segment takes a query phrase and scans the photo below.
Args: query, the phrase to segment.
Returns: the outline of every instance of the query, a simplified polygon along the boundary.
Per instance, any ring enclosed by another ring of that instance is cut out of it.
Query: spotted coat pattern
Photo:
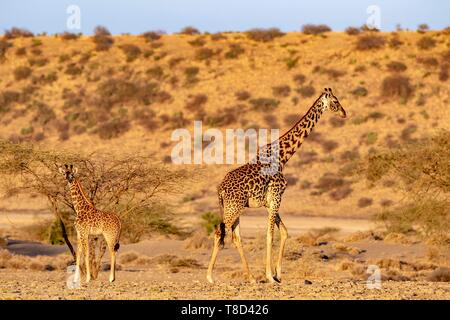
[[[85,255],[86,275],[86,282],[89,282],[91,277],[91,265],[89,260],[92,256],[90,251],[92,248],[89,244],[90,236],[103,235],[107,245],[100,248],[100,256],[103,256],[107,246],[111,257],[110,283],[115,280],[115,271],[116,253],[120,246],[119,242],[121,230],[121,220],[116,214],[102,211],[96,208],[84,193],[82,186],[78,178],[76,178],[77,169],[70,165],[65,165],[60,171],[68,181],[73,205],[77,215],[75,221],[75,227],[77,234],[77,243],[78,241],[76,260],[77,268],[75,277],[79,277],[81,258]]]
[[[266,207],[268,211],[267,247],[266,266],[266,277],[271,282],[280,282],[281,274],[281,264],[287,232],[279,214],[279,209],[282,197],[288,183],[282,173],[284,166],[308,136],[323,114],[328,109],[343,117],[347,115],[338,100],[333,94],[330,88],[326,88],[305,115],[287,132],[276,141],[260,149],[256,159],[227,173],[223,180],[218,187],[219,204],[223,217],[223,222],[215,229],[215,239],[213,251],[207,274],[208,281],[213,283],[212,273],[220,244],[223,246],[225,234],[231,231],[233,241],[239,251],[243,265],[249,279],[253,281],[242,247],[239,231],[239,218],[245,207],[255,208],[260,207]],[[275,224],[280,230],[281,239],[278,260],[274,277],[271,265],[271,249]],[[272,155],[276,161],[276,170],[271,174],[266,174],[268,163],[261,160]]]

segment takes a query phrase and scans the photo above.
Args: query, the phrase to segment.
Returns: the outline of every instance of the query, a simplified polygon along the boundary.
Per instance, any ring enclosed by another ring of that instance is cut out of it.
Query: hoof
[[[257,282],[255,278],[254,277],[250,277],[249,280],[250,283],[252,284],[256,284]]]
[[[281,279],[278,279],[275,275],[273,278],[276,283],[281,283]]]
[[[207,280],[210,284],[214,284],[214,281],[212,277],[208,276],[207,275]]]
[[[109,281],[111,283],[113,283],[115,280],[115,278],[110,278]]]

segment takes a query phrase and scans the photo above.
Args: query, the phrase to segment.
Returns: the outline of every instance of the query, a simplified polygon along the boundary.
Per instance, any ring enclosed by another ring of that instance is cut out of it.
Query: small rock
[[[306,285],[311,285],[312,283],[312,282],[306,279],[304,281],[305,286]]]

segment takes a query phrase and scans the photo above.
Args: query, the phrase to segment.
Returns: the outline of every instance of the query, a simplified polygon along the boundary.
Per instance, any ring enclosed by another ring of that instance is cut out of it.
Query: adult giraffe
[[[331,88],[325,88],[319,97],[305,115],[287,132],[277,140],[259,150],[256,160],[246,164],[228,173],[218,187],[218,198],[223,217],[223,221],[215,229],[213,250],[207,273],[207,279],[210,283],[214,283],[212,275],[220,245],[223,245],[226,232],[232,231],[232,238],[240,255],[244,268],[250,281],[255,282],[251,274],[242,247],[239,225],[239,218],[245,207],[257,208],[263,206],[267,208],[269,214],[268,219],[266,269],[266,277],[269,282],[281,282],[281,267],[285,243],[288,236],[287,230],[280,217],[279,210],[282,196],[287,184],[286,180],[283,176],[282,171],[287,162],[301,145],[326,110],[330,110],[342,117],[346,118],[346,113],[332,92]],[[271,261],[274,225],[280,229],[280,248],[274,277]],[[271,173],[267,166],[273,167],[274,162],[268,163],[261,160],[262,155],[272,155],[277,169]]]

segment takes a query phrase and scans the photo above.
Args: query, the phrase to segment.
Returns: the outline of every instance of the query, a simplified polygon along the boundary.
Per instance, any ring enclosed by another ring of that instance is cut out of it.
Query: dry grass
[[[46,256],[42,256],[30,257],[18,255],[13,254],[6,250],[0,249],[0,269],[4,268],[9,269],[18,269],[42,271],[65,270],[67,266],[73,263],[72,258],[68,255],[63,254],[55,257]]]

